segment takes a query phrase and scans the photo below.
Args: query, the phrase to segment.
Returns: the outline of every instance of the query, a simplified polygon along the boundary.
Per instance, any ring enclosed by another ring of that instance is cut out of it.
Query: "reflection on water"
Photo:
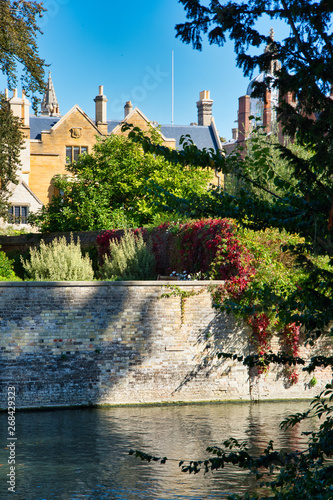
[[[279,431],[278,424],[287,414],[304,411],[309,405],[305,402],[255,403],[230,403],[203,405],[66,410],[38,412],[23,412],[16,414],[17,435],[16,456],[16,497],[20,500],[76,500],[87,499],[92,500],[113,499],[134,500],[138,499],[157,500],[190,500],[226,498],[227,493],[244,492],[252,483],[246,472],[233,468],[227,468],[223,471],[192,476],[179,472],[178,463],[180,459],[202,459],[207,457],[205,447],[212,445],[219,445],[230,436],[248,440],[252,451],[261,451],[270,439],[274,439],[276,448],[301,448],[307,440],[300,434],[305,427],[298,427],[285,432]],[[168,462],[164,465],[142,462],[127,454],[130,448],[138,449],[178,460]],[[0,453],[0,499],[10,498],[7,489],[8,451],[3,445]],[[6,444],[7,430],[7,417],[4,412],[0,417],[2,442]]]

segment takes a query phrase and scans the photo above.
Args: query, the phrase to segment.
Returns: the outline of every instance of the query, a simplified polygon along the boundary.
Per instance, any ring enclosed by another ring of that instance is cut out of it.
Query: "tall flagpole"
[[[171,123],[173,126],[174,118],[174,52],[172,49],[172,116]]]

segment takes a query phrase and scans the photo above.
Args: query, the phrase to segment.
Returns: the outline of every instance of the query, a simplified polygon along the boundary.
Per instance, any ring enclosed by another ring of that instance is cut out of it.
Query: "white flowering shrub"
[[[151,250],[150,245],[145,242],[141,234],[134,235],[131,231],[125,230],[124,236],[119,241],[115,239],[110,241],[110,256],[105,256],[101,271],[101,278],[107,280],[143,280],[156,279],[155,266],[155,258]]]
[[[26,279],[37,281],[88,281],[93,280],[94,274],[91,261],[88,255],[83,256],[81,251],[79,237],[76,244],[71,233],[71,239],[68,244],[65,237],[59,238],[55,238],[50,244],[46,244],[42,239],[39,248],[30,248],[30,259],[25,260],[21,257],[22,264],[25,271],[25,275]]]

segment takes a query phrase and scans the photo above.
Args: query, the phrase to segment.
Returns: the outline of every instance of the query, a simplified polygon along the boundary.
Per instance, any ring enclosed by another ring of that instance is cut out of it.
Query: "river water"
[[[204,459],[209,456],[205,450],[207,446],[218,445],[231,436],[241,440],[248,440],[252,452],[262,451],[269,440],[274,438],[275,448],[303,448],[307,439],[302,434],[302,430],[309,430],[314,423],[301,424],[286,432],[279,430],[279,422],[288,414],[304,411],[308,406],[308,402],[285,401],[281,402],[249,403],[231,403],[173,406],[155,406],[22,412],[16,413],[16,494],[8,493],[6,482],[8,478],[7,417],[6,413],[0,414],[2,444],[0,454],[0,499],[14,498],[20,500],[102,500],[106,499],[127,500],[197,500],[226,498],[228,493],[242,493],[253,486],[253,481],[246,472],[230,467],[214,473],[190,475],[181,472],[177,465],[180,459]],[[165,465],[143,462],[128,455],[131,448],[170,458]]]

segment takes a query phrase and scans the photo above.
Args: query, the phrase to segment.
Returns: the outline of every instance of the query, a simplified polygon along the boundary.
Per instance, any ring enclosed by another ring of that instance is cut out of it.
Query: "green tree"
[[[300,194],[297,190],[297,180],[294,175],[294,166],[283,154],[279,149],[279,143],[278,136],[272,133],[266,134],[264,127],[257,127],[252,132],[247,142],[245,147],[241,145],[235,148],[228,158],[228,163],[231,164],[231,173],[226,175],[224,186],[226,192],[232,195],[239,197],[242,189],[250,196],[254,196],[274,203],[275,199],[286,197],[291,191],[295,193]],[[300,145],[297,142],[287,141],[289,149],[296,158],[307,160],[313,155],[312,151]]]
[[[19,128],[20,124],[18,119],[14,117],[10,110],[8,101],[0,93],[0,217],[7,217],[8,211],[8,200],[10,196],[10,183],[16,184],[17,182],[16,172],[20,162],[20,154],[23,143],[23,138]]]
[[[17,87],[19,73],[22,89],[32,97],[34,109],[36,110],[38,101],[36,94],[44,90],[44,68],[45,62],[39,57],[36,36],[40,30],[38,26],[37,18],[42,16],[44,9],[41,2],[18,0],[0,0],[0,70],[6,78],[9,89]],[[0,93],[0,177],[1,181],[0,188],[0,216],[6,216],[8,208],[8,199],[10,195],[10,183],[17,183],[16,172],[19,165],[19,156],[22,145],[22,135],[19,130],[20,122],[12,114],[5,96]]]
[[[272,62],[279,60],[282,65],[274,82],[268,79],[256,88],[255,95],[263,95],[269,83],[277,86],[282,97],[278,110],[278,117],[286,133],[297,139],[297,143],[309,153],[304,156],[296,154],[290,147],[278,147],[287,161],[293,178],[284,178],[269,166],[270,153],[266,145],[259,145],[252,158],[232,158],[224,160],[213,159],[216,168],[252,183],[255,188],[250,195],[244,188],[233,196],[226,192],[213,191],[186,199],[169,196],[169,206],[189,216],[234,217],[240,224],[257,229],[274,227],[300,233],[304,238],[304,243],[296,244],[298,263],[309,273],[302,283],[302,290],[297,288],[282,304],[284,319],[301,325],[308,334],[332,333],[333,307],[333,278],[332,267],[333,245],[331,234],[333,226],[333,158],[332,154],[333,134],[333,101],[330,95],[333,79],[333,36],[332,32],[333,4],[324,0],[254,0],[234,2],[179,0],[184,6],[189,21],[176,26],[177,36],[186,43],[192,43],[195,49],[202,50],[202,36],[207,35],[210,43],[223,46],[228,36],[234,41],[237,63],[249,77],[256,67],[261,71],[268,71]],[[216,470],[229,463],[248,468],[261,477],[263,471],[272,472],[277,469],[280,473],[272,477],[266,476],[266,484],[270,489],[247,498],[265,498],[286,500],[303,499],[332,499],[332,465],[326,460],[333,455],[332,383],[323,394],[312,402],[313,415],[323,419],[319,431],[310,436],[307,450],[301,453],[294,452],[287,454],[276,452],[270,442],[262,457],[256,458],[249,456],[245,447],[232,440],[225,442],[223,449],[211,448],[212,458],[203,462],[181,463],[183,471],[196,473],[199,469]],[[260,22],[263,17],[286,21],[291,32],[284,40],[276,41],[260,32]],[[313,362],[307,369],[312,370],[316,362],[325,366],[333,365],[331,353]],[[310,416],[311,412],[293,417],[285,425],[292,425]],[[325,266],[317,265],[311,254],[321,254]],[[282,99],[289,91],[294,97],[294,106]],[[262,170],[256,178],[250,178],[255,164]],[[260,188],[267,194],[267,178],[272,184],[269,196],[261,195]],[[265,361],[286,362],[283,358],[271,358]],[[288,319],[288,312],[296,309],[297,313]],[[248,360],[243,361],[256,365],[258,360]],[[138,457],[152,459],[138,452]],[[162,150],[155,148],[156,154],[163,154]],[[271,51],[263,50],[269,43]]]
[[[45,85],[44,80],[44,69],[45,61],[39,57],[36,39],[38,33],[41,33],[37,19],[42,16],[44,10],[42,2],[19,0],[2,0],[0,3],[0,17],[1,21],[0,30],[0,71],[6,76],[9,89],[16,88],[18,81],[18,73],[21,72],[21,84],[27,95],[32,94],[35,110],[38,102],[34,94],[43,91]]]
[[[161,207],[155,207],[156,196],[152,194],[152,188],[157,186],[177,196],[188,197],[193,192],[200,194],[204,193],[213,174],[211,169],[202,169],[194,166],[182,167],[169,162],[148,152],[146,154],[140,146],[124,136],[113,135],[97,142],[92,153],[80,156],[78,161],[66,167],[72,176],[57,176],[53,182],[59,192],[48,206],[43,208],[39,214],[32,217],[32,221],[44,232],[59,230],[65,231],[76,230],[111,229],[119,227],[138,226],[156,221],[164,216],[163,201],[163,192],[159,196]]]
[[[290,0],[270,1],[254,0],[247,2],[221,2],[217,1],[203,2],[196,0],[179,0],[184,6],[189,21],[176,26],[177,36],[186,43],[192,43],[195,49],[202,50],[202,36],[207,34],[209,42],[221,46],[225,43],[227,36],[234,41],[237,65],[243,68],[245,75],[251,75],[256,66],[261,71],[268,71],[272,63],[278,59],[282,64],[273,85],[278,87],[281,99],[278,111],[278,117],[286,132],[292,137],[296,136],[298,143],[302,146],[311,150],[313,154],[309,159],[298,158],[287,148],[282,148],[282,152],[294,168],[294,176],[297,182],[297,194],[290,189],[289,194],[282,203],[282,213],[293,219],[294,230],[300,230],[310,238],[316,238],[317,250],[333,252],[333,247],[330,241],[330,232],[333,226],[333,190],[332,186],[333,166],[332,146],[333,142],[333,101],[330,96],[333,79],[332,61],[333,51],[333,41],[331,29],[333,7],[328,1]],[[279,41],[259,32],[258,21],[263,17],[285,21],[289,25],[290,33],[285,39]],[[271,81],[268,76],[265,81],[257,85],[254,95],[262,95]],[[294,107],[282,99],[289,91],[295,98]],[[275,178],[274,183],[278,188],[283,186],[284,180]],[[248,47],[253,48],[258,53],[252,56]],[[287,223],[282,217],[278,217],[282,226]],[[270,47],[269,51],[262,50],[268,43]]]

